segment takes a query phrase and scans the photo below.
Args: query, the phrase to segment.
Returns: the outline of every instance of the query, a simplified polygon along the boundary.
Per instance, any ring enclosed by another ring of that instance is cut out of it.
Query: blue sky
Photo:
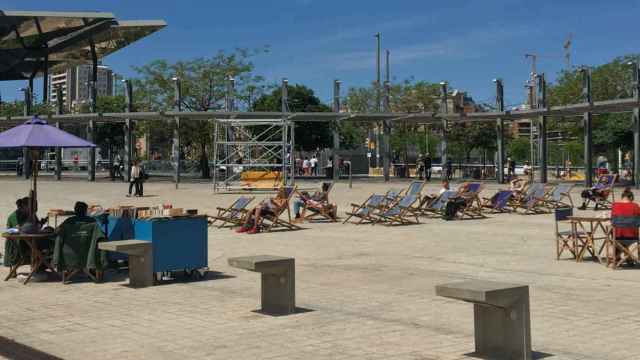
[[[640,53],[640,45],[637,40],[637,17],[640,12],[640,0],[621,0],[613,2],[582,0],[544,1],[516,0],[452,1],[446,2],[397,0],[393,1],[371,0],[238,0],[234,1],[158,0],[74,0],[54,1],[34,0],[0,1],[0,10],[109,11],[121,19],[164,19],[169,24],[167,28],[105,59],[104,63],[125,76],[134,76],[131,65],[141,65],[158,58],[172,61],[211,55],[221,49],[271,47],[271,52],[255,59],[257,73],[274,82],[286,76],[292,83],[301,83],[313,88],[323,101],[330,101],[333,78],[341,79],[345,87],[366,85],[375,78],[375,32],[382,32],[382,49],[390,49],[392,81],[400,81],[410,77],[435,82],[446,80],[455,88],[467,91],[478,101],[491,101],[494,95],[493,78],[500,77],[505,81],[506,104],[516,104],[524,98],[523,85],[530,70],[530,62],[524,59],[524,53],[539,53],[538,69],[552,79],[565,65],[562,46],[568,34],[573,33],[572,59],[574,64],[601,64],[616,56],[631,53]],[[19,96],[18,90],[25,82],[0,82],[3,99],[9,100]]]

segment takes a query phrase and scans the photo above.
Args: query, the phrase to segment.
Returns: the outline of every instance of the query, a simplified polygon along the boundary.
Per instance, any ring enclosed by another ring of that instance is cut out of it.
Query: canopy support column
[[[339,170],[340,169],[339,165],[340,133],[339,134],[340,127],[339,120],[335,120],[333,124],[332,134],[333,138],[333,179],[335,181],[339,180],[340,173]],[[333,111],[339,114],[341,105],[340,102],[340,87],[341,83],[339,79],[334,80],[333,97]]]
[[[441,157],[442,169],[441,173],[442,179],[447,179],[448,177],[452,177],[453,174],[448,174],[447,163],[448,159],[447,148],[447,140],[448,120],[446,116],[448,114],[448,108],[447,99],[448,91],[446,82],[441,82],[441,107],[440,111],[445,115],[442,120],[442,130],[441,153]]]
[[[92,59],[92,77],[89,83],[91,113],[97,113],[97,90],[96,86],[97,82],[98,61],[94,41],[89,40]],[[91,182],[95,181],[96,165],[96,147],[89,148],[88,171],[88,180]],[[93,143],[95,143],[95,124],[93,119],[90,119],[88,125],[88,140]]]
[[[503,184],[505,179],[504,172],[504,160],[505,156],[504,149],[504,121],[501,117],[496,120],[496,130],[497,136],[496,140],[497,146],[497,164],[496,179],[498,184]],[[500,112],[504,112],[504,90],[503,83],[502,79],[495,79],[496,89],[496,111]]]
[[[283,115],[282,121],[283,121],[281,132],[282,140],[282,180],[284,185],[288,185],[287,166],[287,138],[288,118],[287,120],[288,104],[288,79],[284,78],[283,77],[281,85],[281,111]]]
[[[632,111],[633,141],[633,174],[634,184],[636,189],[640,188],[640,108],[636,107]],[[633,62],[633,97],[637,103],[640,99],[640,59]]]
[[[538,138],[540,170],[540,183],[547,183],[548,179],[547,172],[547,163],[548,159],[547,144],[547,134],[546,130],[547,116],[540,116],[538,124]],[[537,95],[537,102],[538,108],[546,108],[546,81],[545,81],[544,73],[536,76],[536,79],[538,83],[536,87]]]
[[[585,178],[585,185],[588,189],[593,186],[592,175],[593,175],[592,158],[592,112],[589,111],[584,113],[583,117],[584,137],[584,156]],[[580,70],[583,74],[583,97],[585,102],[591,104],[593,103],[591,82],[592,78],[591,69],[584,68]]]
[[[133,121],[129,118],[126,118],[124,125],[124,151],[123,167],[125,171],[124,178],[126,182],[130,182],[130,171],[134,155]],[[126,111],[130,113],[133,112],[133,93],[132,84],[130,80],[125,80],[125,91]]]
[[[391,153],[390,140],[391,126],[389,120],[383,120],[383,139],[382,143],[383,147],[383,171],[384,181],[387,182],[390,180],[390,165]],[[384,109],[385,113],[390,113],[390,83],[387,79],[384,84]],[[387,54],[388,57],[388,51]],[[388,65],[388,59],[387,62]],[[387,77],[388,80],[388,74]]]
[[[55,176],[56,180],[61,181],[62,163],[62,152],[60,147],[56,147],[55,152],[56,163],[55,170]],[[55,91],[56,89],[56,115],[63,115],[63,97],[61,85],[57,85]],[[59,128],[61,127],[60,121],[56,121],[56,127]]]
[[[181,156],[180,151],[180,117],[176,115],[175,120],[175,126],[173,132],[172,152],[175,164],[174,180],[176,189],[180,188],[179,187],[180,179],[181,176],[180,169]],[[174,77],[175,91],[175,107],[176,111],[181,112],[182,105],[181,83],[179,78]]]

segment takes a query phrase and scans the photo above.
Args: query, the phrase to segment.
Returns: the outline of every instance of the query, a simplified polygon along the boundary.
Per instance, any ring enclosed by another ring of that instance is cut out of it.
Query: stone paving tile
[[[466,279],[483,279],[530,284],[533,348],[537,351],[552,355],[546,359],[631,359],[636,357],[633,345],[640,334],[640,307],[636,304],[640,294],[638,270],[612,271],[592,262],[555,261],[552,217],[548,215],[530,216],[499,214],[483,220],[445,222],[438,219],[425,219],[421,225],[401,227],[330,224],[305,224],[305,231],[240,236],[227,229],[209,231],[209,268],[229,277],[213,277],[201,282],[175,283],[143,289],[124,287],[125,281],[108,281],[102,285],[85,282],[64,286],[57,282],[35,283],[25,286],[14,281],[0,282],[0,335],[66,359],[423,359],[474,359],[466,355],[474,350],[472,305],[435,296],[435,284]],[[176,192],[170,183],[146,183],[146,193],[158,196],[131,200],[123,197],[125,185],[109,183],[51,182],[44,180],[40,192],[40,208],[70,208],[76,198],[106,206],[121,204],[151,205],[169,200],[177,206],[209,212],[234,200],[234,195],[211,195],[209,184],[185,184]],[[252,312],[260,306],[260,275],[227,266],[227,257],[264,253],[296,257],[297,305],[314,311],[283,317],[272,317]],[[343,211],[351,202],[360,202],[372,192],[382,193],[388,187],[403,187],[406,183],[385,184],[373,182],[354,184],[353,190],[339,182],[332,197]],[[0,183],[6,194],[23,194],[29,186],[25,182],[2,179]],[[0,198],[0,222],[4,223],[17,195],[6,195]],[[438,186],[429,184],[426,191],[435,192]],[[490,184],[485,191],[489,194],[498,187]],[[1,268],[0,276],[6,276],[6,268]]]

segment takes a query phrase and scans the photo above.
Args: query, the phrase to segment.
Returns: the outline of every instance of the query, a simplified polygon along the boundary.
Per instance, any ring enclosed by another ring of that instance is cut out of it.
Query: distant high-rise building
[[[62,89],[64,108],[69,112],[74,112],[78,110],[79,106],[90,101],[90,97],[89,82],[92,77],[92,66],[89,64],[83,64],[61,71],[49,75],[49,95],[50,102],[55,103],[57,99],[56,89],[59,85]],[[98,65],[96,89],[98,96],[114,96],[114,89],[113,72],[108,66]]]

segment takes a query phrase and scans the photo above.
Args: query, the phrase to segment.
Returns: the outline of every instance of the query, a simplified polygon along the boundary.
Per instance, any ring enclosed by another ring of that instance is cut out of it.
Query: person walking
[[[115,178],[120,179],[122,178],[121,167],[122,160],[119,154],[115,157],[113,165],[113,173],[114,179],[111,180],[115,180]]]
[[[328,158],[326,169],[326,175],[328,179],[333,179],[333,158],[331,157]]]
[[[418,154],[418,156],[416,162],[416,172],[419,180],[424,180],[424,157],[421,155],[423,154]]]
[[[315,154],[314,154],[310,161],[311,173],[313,176],[317,176],[318,174],[318,160]]]
[[[432,159],[430,153],[427,153],[425,157],[423,159],[423,164],[425,175],[425,179],[426,181],[430,181],[432,173]]]
[[[138,196],[139,194],[140,184],[139,186],[141,171],[140,173],[140,168],[139,163],[136,159],[131,166],[130,175],[130,180],[128,192],[127,197],[131,197],[132,190],[135,188],[135,192],[134,196]]]
[[[453,163],[451,158],[448,158],[446,164],[446,176],[447,180],[451,180],[453,176]]]

